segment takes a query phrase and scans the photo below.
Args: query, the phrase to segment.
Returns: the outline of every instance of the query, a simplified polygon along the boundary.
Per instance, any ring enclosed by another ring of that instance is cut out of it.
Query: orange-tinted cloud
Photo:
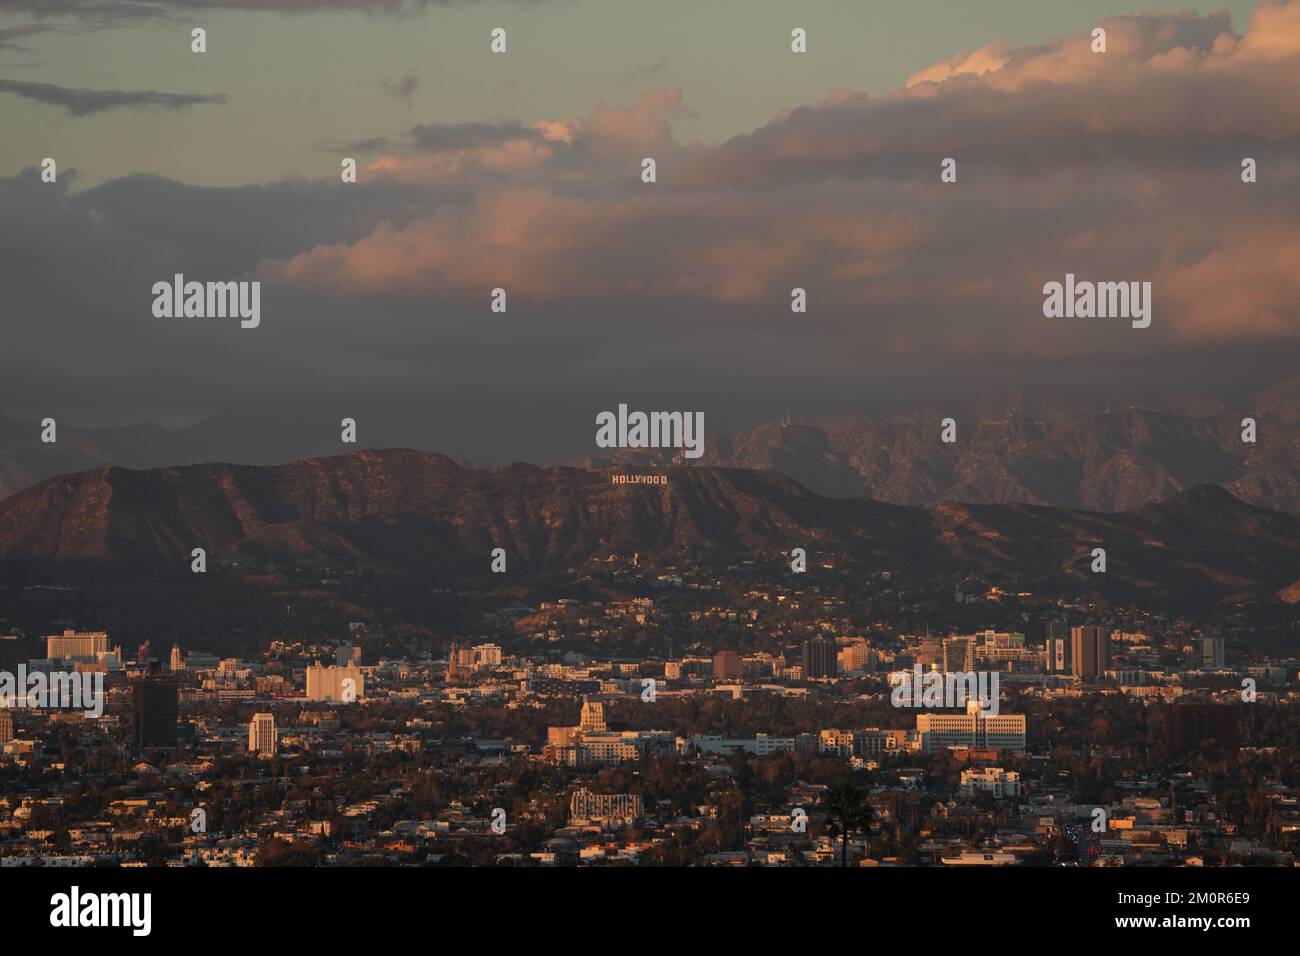
[[[620,302],[783,308],[794,285],[808,289],[811,322],[847,332],[883,350],[1075,356],[1114,350],[1118,333],[1130,355],[1193,341],[1298,336],[1300,172],[1292,155],[1300,145],[1300,0],[1262,5],[1239,37],[1224,14],[1141,15],[1106,19],[1108,52],[1094,53],[1087,32],[1020,49],[997,43],[918,71],[905,88],[880,98],[838,89],[811,105],[787,109],[762,128],[714,148],[676,144],[670,121],[685,108],[679,90],[651,91],[629,105],[599,104],[588,117],[541,121],[530,127],[423,127],[407,146],[366,166],[366,177],[418,185],[461,184],[475,197],[377,227],[360,241],[324,245],[262,264],[261,274],[284,285],[341,295],[480,302],[498,285],[526,300],[576,308],[604,307],[616,322]],[[1069,273],[1099,281],[1152,281],[1155,302],[1152,329],[1047,321],[1041,314],[1041,285]],[[1243,155],[1260,161],[1261,181],[1247,185],[1239,178]],[[958,160],[958,183],[939,183],[939,162],[949,155]],[[639,158],[659,159],[659,182],[641,183]]]

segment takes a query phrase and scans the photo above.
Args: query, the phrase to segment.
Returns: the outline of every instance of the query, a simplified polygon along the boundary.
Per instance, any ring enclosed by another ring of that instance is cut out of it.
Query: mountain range
[[[1293,603],[1300,599],[1300,518],[1243,502],[1215,484],[1199,486],[1126,512],[1107,513],[1025,504],[939,504],[928,508],[821,496],[776,471],[696,466],[637,471],[667,478],[664,484],[618,484],[626,469],[543,468],[520,464],[492,470],[465,468],[446,456],[401,449],[369,450],[272,466],[205,464],[138,471],[108,466],[46,480],[0,502],[0,576],[32,575],[72,568],[102,567],[142,579],[189,570],[191,548],[204,547],[211,562],[249,567],[268,563],[378,568],[468,576],[486,573],[492,548],[505,548],[512,573],[569,569],[594,559],[637,551],[647,561],[770,562],[774,573],[785,573],[790,548],[807,549],[811,580],[819,563],[847,561],[905,573],[915,581],[967,574],[1011,580],[1035,592],[1058,594],[1100,593],[1199,603],[1249,597]],[[1109,564],[1104,575],[1089,570],[1094,547],[1105,547]]]
[[[708,432],[702,465],[780,471],[819,495],[848,498],[868,497],[895,504],[931,506],[945,501],[1041,504],[1102,511],[1127,511],[1205,483],[1220,484],[1241,501],[1300,515],[1300,379],[1295,377],[1231,406],[1209,397],[1165,401],[1158,407],[1090,411],[1058,395],[1016,395],[999,405],[991,394],[972,397],[962,410],[918,407],[885,415],[797,416],[730,433]],[[39,425],[0,417],[0,498],[50,478],[106,465],[142,469],[220,461],[267,465],[332,454],[339,450],[337,419],[322,413],[280,411],[271,427],[264,413],[225,412],[187,428],[171,430],[149,424],[87,430],[60,423],[57,443],[42,444]],[[669,453],[623,451],[568,460],[578,468],[670,463]],[[940,421],[949,414],[957,418],[957,442],[940,442]],[[372,415],[362,430],[363,442],[390,439]],[[1257,442],[1242,442],[1242,418],[1257,420]]]
[[[745,431],[709,436],[701,464],[723,467],[778,470],[816,492],[833,497],[869,497],[890,503],[929,506],[943,502],[1047,504],[1109,512],[1127,511],[1208,482],[1222,486],[1239,499],[1271,509],[1300,513],[1300,378],[1261,393],[1249,410],[1228,410],[1197,416],[1134,407],[1061,419],[1034,418],[1012,413],[956,422],[956,442],[940,441],[943,413],[935,408],[882,420],[853,415],[771,422]],[[584,466],[669,462],[670,452],[621,450],[572,462]],[[1243,418],[1256,420],[1256,442],[1243,442]]]

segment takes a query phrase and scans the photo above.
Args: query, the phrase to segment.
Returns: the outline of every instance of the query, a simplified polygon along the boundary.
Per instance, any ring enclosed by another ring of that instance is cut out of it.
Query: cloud
[[[0,29],[0,50],[9,50],[23,52],[28,52],[27,48],[13,41],[42,33],[53,32],[55,28],[42,24],[25,24],[18,26]]]
[[[15,317],[0,360],[0,398],[33,395],[51,402],[76,368],[75,389],[141,405],[160,392],[210,406],[233,398],[266,406],[292,395],[351,410],[361,394],[396,394],[393,407],[494,440],[549,442],[556,415],[587,424],[590,395],[687,404],[701,389],[741,410],[815,393],[840,406],[864,388],[938,390],[1035,377],[1094,388],[1161,380],[1192,390],[1207,371],[1246,385],[1300,359],[1300,164],[1296,151],[1300,107],[1288,93],[1300,50],[1300,1],[1262,6],[1240,36],[1221,15],[1107,19],[1110,53],[1091,54],[1085,34],[1019,47],[993,45],[918,71],[910,85],[879,98],[846,89],[779,111],[760,129],[717,146],[679,141],[672,127],[688,99],[673,88],[595,104],[585,114],[339,132],[350,153],[371,156],[356,185],[330,179],[207,189],[139,175],[73,194],[30,171],[0,183],[0,259],[6,262],[6,307]],[[210,323],[152,321],[149,287],[177,271],[199,279],[262,278],[263,325],[253,334]],[[1041,288],[1069,273],[1093,281],[1152,281],[1153,325],[1137,331],[1124,321],[1044,319]],[[474,406],[467,417],[426,414],[445,400]],[[508,290],[509,314],[488,312],[491,288]],[[958,158],[958,182],[939,182],[940,159]],[[1242,156],[1259,160],[1259,182],[1240,181]],[[658,183],[641,182],[640,158],[658,159]],[[792,288],[807,289],[808,313],[790,312]]]
[[[1179,325],[1185,337],[1215,341],[1228,334],[1241,337],[1295,337],[1300,331],[1300,233],[1294,219],[1283,220],[1271,216],[1231,227],[1222,244],[1185,265],[1172,266],[1158,282],[1179,312]]]
[[[650,91],[628,106],[599,103],[587,117],[534,123],[415,127],[396,149],[365,166],[366,181],[469,189],[466,198],[400,224],[386,223],[360,242],[316,246],[286,260],[262,263],[262,274],[277,284],[347,298],[476,301],[484,288],[503,286],[533,302],[615,306],[620,301],[779,309],[795,286],[807,288],[822,327],[886,347],[892,341],[931,354],[1102,355],[1115,348],[1119,326],[1051,325],[1041,315],[1041,286],[1070,272],[1086,279],[1154,282],[1157,316],[1154,329],[1124,346],[1149,355],[1190,343],[1259,337],[1300,339],[1293,303],[1300,295],[1287,224],[1299,215],[1300,169],[1289,153],[1300,141],[1300,105],[1292,90],[1300,68],[1300,2],[1261,5],[1244,35],[1235,35],[1226,14],[1139,15],[1105,19],[1109,53],[1094,54],[1087,33],[1019,49],[999,43],[917,72],[905,88],[877,100],[847,89],[781,113],[761,129],[713,148],[676,143],[670,121],[685,109],[680,90]],[[1255,185],[1239,181],[1241,156],[1257,158],[1267,175]],[[958,158],[958,184],[939,183],[939,162],[946,155]],[[656,156],[660,182],[640,182],[639,160]]]
[[[418,87],[419,83],[419,76],[412,70],[408,70],[404,75],[395,80],[383,80],[381,85],[385,92],[397,99],[404,101],[407,105],[411,105],[413,95]]]
[[[183,94],[154,91],[95,90],[63,87],[52,84],[0,79],[0,92],[8,92],[30,100],[61,107],[71,115],[80,117],[120,108],[176,110],[196,105],[224,104],[227,98],[223,95]]]
[[[531,129],[515,124],[466,123],[462,124],[427,124],[414,127],[397,140],[385,138],[386,152],[361,168],[361,180],[367,182],[379,179],[392,179],[403,183],[431,185],[481,181],[490,178],[528,179],[536,175],[557,158],[557,145],[544,129]]]
[[[161,3],[135,0],[0,0],[0,14],[21,14],[42,18],[75,18],[91,24],[106,25],[116,21],[147,19],[164,15],[164,10]]]
[[[682,187],[709,188],[828,177],[927,178],[940,158],[949,156],[1021,176],[1049,174],[1064,167],[1127,163],[1162,167],[1203,162],[1206,149],[1218,150],[1217,158],[1248,148],[1293,149],[1300,145],[1300,100],[1293,93],[1300,64],[1300,3],[1260,5],[1244,37],[1233,34],[1227,14],[1137,15],[1102,19],[1109,40],[1106,54],[1093,53],[1087,32],[1020,49],[1000,42],[916,72],[905,88],[878,98],[846,92],[783,113],[766,126],[691,160],[676,181]]]
[[[459,182],[485,184],[501,180],[567,184],[572,188],[593,191],[623,177],[647,155],[654,155],[662,167],[669,166],[681,151],[672,138],[670,119],[689,114],[680,90],[656,90],[645,93],[632,105],[597,104],[589,116],[540,121],[530,126],[514,122],[416,125],[400,137],[384,140],[390,148],[360,170],[363,182],[388,177],[405,183],[446,184]]]
[[[276,282],[322,288],[338,294],[409,297],[438,296],[464,301],[500,285],[530,302],[601,302],[623,297],[698,298],[729,305],[754,305],[777,294],[776,282],[837,278],[857,282],[890,272],[917,238],[918,227],[902,213],[871,223],[847,210],[836,215],[799,213],[798,203],[791,203],[780,240],[762,234],[772,210],[723,197],[630,198],[614,203],[558,195],[540,187],[502,186],[483,190],[471,205],[445,208],[402,229],[385,224],[361,242],[321,246],[283,263],[264,263],[260,274]],[[670,250],[662,245],[667,234],[677,237]]]
[[[481,2],[481,0],[0,0],[0,13],[18,13],[41,17],[69,17],[100,25],[109,25],[116,21],[168,17],[194,11],[215,10],[261,11],[288,14],[334,12],[357,12],[386,15],[402,15],[428,8],[466,6]],[[547,0],[511,0],[518,5],[525,6],[547,2]]]

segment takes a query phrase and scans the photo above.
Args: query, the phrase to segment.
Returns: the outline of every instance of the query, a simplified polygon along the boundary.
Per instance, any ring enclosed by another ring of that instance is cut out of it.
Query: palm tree
[[[826,808],[828,819],[827,829],[832,835],[839,834],[841,841],[841,865],[847,868],[847,848],[850,836],[854,832],[867,830],[873,818],[873,812],[866,799],[866,792],[854,784],[850,778],[846,776],[832,787],[827,795]]]

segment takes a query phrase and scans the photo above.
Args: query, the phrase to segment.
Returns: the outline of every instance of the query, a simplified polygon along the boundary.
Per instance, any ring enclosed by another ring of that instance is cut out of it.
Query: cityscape
[[[827,566],[767,583],[750,567],[725,576],[697,564],[647,569],[635,554],[609,557],[581,575],[589,585],[643,592],[644,596],[599,600],[570,598],[495,607],[457,641],[403,654],[381,620],[349,621],[342,641],[275,640],[258,656],[224,656],[175,644],[124,649],[106,632],[65,631],[39,640],[0,637],[5,669],[104,672],[107,704],[97,720],[70,708],[0,710],[5,785],[0,804],[0,866],[514,865],[895,866],[1291,866],[1300,817],[1295,781],[1296,655],[1255,649],[1294,640],[1295,620],[1284,631],[1241,608],[1210,627],[1172,615],[1040,599],[967,577],[943,594],[918,589],[884,569],[867,581]],[[1009,623],[967,633],[910,633],[887,622],[919,613]],[[362,574],[292,582],[343,596],[369,586]],[[843,819],[845,792],[857,801],[859,817]]]
[[[944,932],[936,903],[1017,927],[1011,942],[1169,929],[1218,934],[1285,924],[1300,836],[1300,0],[996,0],[655,0],[0,0],[0,874],[20,928],[191,944],[211,927],[249,944],[371,948],[396,929],[471,927],[499,945],[666,937],[662,908],[729,946],[823,915]]]

